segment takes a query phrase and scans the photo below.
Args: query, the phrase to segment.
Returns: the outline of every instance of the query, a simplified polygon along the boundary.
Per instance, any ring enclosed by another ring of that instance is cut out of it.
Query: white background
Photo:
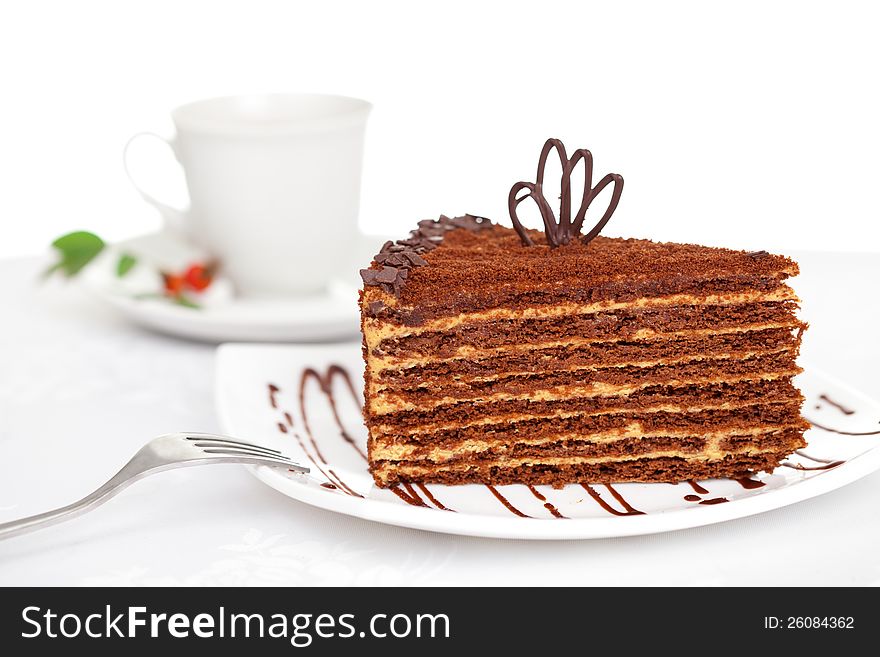
[[[606,233],[766,249],[878,250],[880,111],[876,78],[880,52],[876,16],[870,2],[737,2],[722,7],[716,3],[458,2],[296,2],[246,1],[52,2],[4,3],[0,12],[0,213],[3,229],[0,256],[40,252],[56,234],[85,227],[113,240],[157,227],[159,218],[131,189],[121,167],[121,148],[131,134],[148,128],[171,134],[169,111],[178,104],[202,97],[242,92],[315,91],[356,95],[376,104],[368,130],[361,222],[367,232],[404,233],[416,219],[466,211],[504,219],[509,185],[533,175],[538,149],[548,135],[594,151],[597,175],[615,170],[627,180],[622,203]],[[147,154],[157,191],[170,200],[185,201],[181,176],[159,145]]]

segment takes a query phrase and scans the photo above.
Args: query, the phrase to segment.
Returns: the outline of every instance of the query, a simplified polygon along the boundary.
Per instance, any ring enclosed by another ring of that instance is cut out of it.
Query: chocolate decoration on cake
[[[540,154],[535,183],[520,181],[513,185],[508,196],[508,208],[512,223],[524,246],[534,246],[533,241],[519,219],[516,208],[528,197],[534,200],[542,217],[547,244],[552,248],[567,244],[581,232],[587,211],[592,202],[608,185],[613,183],[612,197],[603,216],[589,232],[580,239],[587,244],[598,235],[612,216],[619,202],[624,182],[620,174],[608,174],[599,181],[596,186],[592,187],[593,161],[591,151],[578,148],[569,159],[562,141],[551,138],[546,141]],[[559,216],[555,217],[543,190],[545,170],[548,156],[552,150],[556,150],[562,168]],[[571,216],[571,173],[582,159],[585,169],[584,187],[578,211],[573,220]],[[524,188],[528,192],[522,196],[517,196]]]

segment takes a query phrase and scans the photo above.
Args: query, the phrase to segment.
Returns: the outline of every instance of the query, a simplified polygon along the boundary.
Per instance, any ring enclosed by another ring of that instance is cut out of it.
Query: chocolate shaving
[[[409,261],[412,266],[423,266],[427,265],[427,261],[415,252],[408,252],[406,253],[400,254]]]
[[[612,195],[605,213],[592,229],[580,239],[587,244],[600,233],[616,209],[623,189],[623,178],[618,174],[608,174],[592,187],[593,159],[589,150],[578,148],[569,159],[562,141],[555,139],[547,139],[540,155],[535,183],[521,181],[513,184],[508,197],[508,208],[514,227],[524,246],[531,246],[535,244],[518,218],[517,208],[526,198],[533,198],[542,217],[547,244],[552,248],[569,243],[574,236],[580,234],[588,208],[592,202],[609,184],[613,184]],[[543,192],[544,175],[548,156],[555,148],[562,167],[560,205],[558,220],[555,216]],[[579,209],[573,220],[571,216],[571,173],[582,159],[585,169],[585,181]],[[526,194],[517,196],[523,190],[527,190]]]
[[[437,220],[428,219],[419,221],[417,229],[413,230],[408,238],[394,242],[388,241],[384,243],[379,252],[374,258],[374,264],[381,267],[360,270],[361,278],[366,286],[377,286],[387,293],[398,295],[411,269],[428,265],[428,261],[422,256],[439,246],[448,231],[460,228],[475,231],[480,230],[491,225],[491,221],[484,217],[469,214],[452,218],[443,215]],[[386,308],[385,304],[380,301],[370,302],[369,310],[374,316]]]
[[[395,267],[385,266],[376,274],[375,280],[379,283],[393,283],[398,274],[398,270]]]
[[[759,258],[771,255],[765,250],[761,250],[759,251],[755,251],[749,252],[746,254],[748,257],[755,258]]]

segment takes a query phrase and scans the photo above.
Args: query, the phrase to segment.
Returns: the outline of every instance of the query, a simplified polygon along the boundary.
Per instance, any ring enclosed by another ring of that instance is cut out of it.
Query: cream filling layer
[[[367,316],[363,316],[363,327],[368,349],[375,349],[383,340],[415,335],[423,333],[448,331],[461,325],[500,320],[546,319],[569,315],[585,315],[622,309],[634,309],[659,308],[671,306],[730,305],[765,302],[788,301],[799,301],[798,297],[788,285],[782,284],[770,291],[757,290],[735,293],[701,295],[681,294],[658,297],[644,297],[625,302],[605,301],[586,304],[568,303],[546,306],[535,306],[518,309],[499,308],[438,318],[417,326],[406,326]]]
[[[534,438],[517,438],[509,442],[502,442],[498,440],[467,439],[456,444],[452,447],[436,447],[425,450],[423,445],[373,442],[370,447],[370,460],[400,461],[423,460],[438,463],[459,459],[464,455],[478,455],[488,452],[504,452],[515,446],[539,446],[566,441],[574,441],[593,444],[611,444],[631,439],[672,438],[686,439],[694,437],[693,431],[643,431],[640,423],[635,422],[625,427],[597,434],[569,433],[562,433]],[[768,425],[746,429],[737,428],[730,430],[701,433],[698,437],[709,441],[720,440],[730,437],[756,437],[798,427],[787,425]]]
[[[598,382],[587,385],[566,385],[515,393],[501,392],[490,395],[464,399],[448,396],[433,398],[428,403],[416,404],[399,395],[389,393],[370,397],[368,404],[370,412],[376,416],[408,411],[430,411],[442,406],[459,403],[482,404],[503,401],[556,401],[581,398],[626,396],[648,387],[656,386],[677,387],[707,385],[743,381],[776,380],[781,378],[794,376],[802,371],[798,366],[790,369],[763,373],[750,373],[739,376],[680,379],[671,378],[660,381],[651,381],[638,384],[620,385]]]

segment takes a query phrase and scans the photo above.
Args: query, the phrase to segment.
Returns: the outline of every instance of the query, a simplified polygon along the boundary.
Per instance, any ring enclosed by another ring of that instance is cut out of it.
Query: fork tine
[[[202,452],[209,454],[229,455],[233,456],[252,457],[256,457],[288,462],[294,462],[290,458],[285,455],[272,455],[245,449],[239,449],[220,446],[215,447],[202,448]]]
[[[216,449],[205,449],[204,452],[213,458],[219,460],[241,461],[245,459],[253,463],[260,464],[282,466],[300,472],[304,474],[310,472],[309,468],[302,466],[287,457],[278,457],[240,451],[236,450]]]
[[[245,460],[252,463],[283,466],[302,473],[309,473],[309,468],[300,465],[285,454],[278,450],[260,445],[246,442],[228,436],[195,432],[170,435],[168,437],[185,443],[199,452],[214,459],[226,461]]]
[[[206,448],[226,448],[246,450],[250,452],[257,452],[269,456],[286,456],[278,450],[248,445],[231,441],[217,440],[201,440],[201,441],[191,443],[197,447]]]
[[[278,450],[250,443],[231,438],[206,434],[204,435],[197,435],[188,435],[184,438],[189,441],[212,441],[229,443],[242,446],[264,450],[278,454],[282,453]]]

